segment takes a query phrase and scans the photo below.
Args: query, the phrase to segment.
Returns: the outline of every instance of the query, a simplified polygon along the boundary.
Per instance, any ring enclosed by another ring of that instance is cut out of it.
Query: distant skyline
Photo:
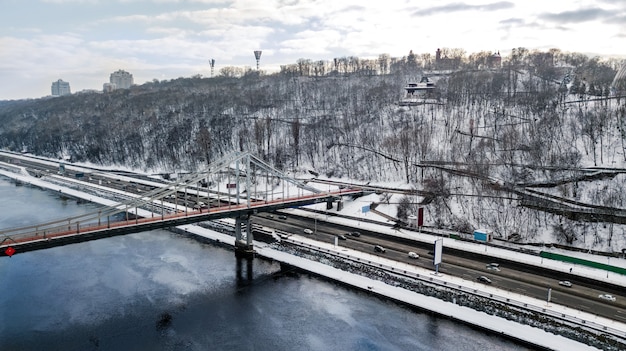
[[[436,48],[463,48],[468,54],[483,51],[498,51],[506,57],[512,48],[522,47],[544,51],[552,48],[594,56],[626,58],[626,0],[555,0],[467,1],[403,0],[377,1],[347,0],[27,0],[0,0],[0,100],[37,98],[49,95],[51,83],[60,79],[70,83],[73,92],[89,89],[101,90],[112,72],[122,69],[133,74],[136,85],[154,80],[166,80],[197,75],[210,76],[209,59],[215,59],[215,76],[224,66],[257,67],[253,50],[262,50],[260,69],[270,72],[278,71],[281,65],[294,63],[300,58],[315,60],[331,60],[336,57],[351,56],[374,58],[386,53],[394,57],[406,56],[409,52],[434,54]]]

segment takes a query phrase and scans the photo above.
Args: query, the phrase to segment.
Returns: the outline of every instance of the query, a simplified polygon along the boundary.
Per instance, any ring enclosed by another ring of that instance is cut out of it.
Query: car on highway
[[[306,228],[305,230],[304,228],[304,233],[307,234],[313,234],[313,230]]]
[[[490,284],[492,283],[491,279],[487,278],[489,277],[484,276],[481,276],[477,277],[477,279],[478,281],[486,284]]]
[[[601,294],[598,296],[601,300],[602,299],[609,301],[613,301],[612,302],[616,301],[616,299],[613,295],[607,294]]]
[[[346,236],[345,236],[341,234],[337,235],[337,238],[340,240],[347,240]]]
[[[413,252],[408,252],[408,257],[414,259],[418,259],[419,257],[419,255],[417,253]]]
[[[375,244],[374,249],[376,252],[385,253],[386,251],[386,249],[380,245],[376,245]]]
[[[497,272],[501,271],[500,268],[492,266],[487,266],[487,270],[495,271]]]
[[[361,236],[360,232],[354,231],[355,232],[351,232],[347,233],[347,235],[355,237],[359,237]]]
[[[280,215],[279,214],[278,219],[286,220],[288,218],[284,215]]]
[[[564,280],[566,281],[559,281],[559,283],[558,284],[562,286],[568,287],[572,287],[572,283],[568,281]]]

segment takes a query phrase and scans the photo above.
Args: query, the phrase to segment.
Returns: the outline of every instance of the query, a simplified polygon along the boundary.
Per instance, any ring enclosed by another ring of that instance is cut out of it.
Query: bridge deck
[[[362,189],[342,189],[342,190],[317,194],[304,195],[292,198],[252,202],[238,205],[230,203],[219,207],[213,207],[206,209],[190,209],[168,214],[154,214],[150,217],[137,217],[133,219],[103,223],[87,223],[83,224],[77,223],[61,226],[43,231],[39,230],[11,235],[10,232],[6,233],[0,244],[0,256],[7,255],[5,251],[10,245],[16,253],[30,251],[108,237],[199,222],[228,217],[233,217],[260,212],[267,212],[286,208],[302,206],[327,201],[339,196],[358,195],[362,193]]]

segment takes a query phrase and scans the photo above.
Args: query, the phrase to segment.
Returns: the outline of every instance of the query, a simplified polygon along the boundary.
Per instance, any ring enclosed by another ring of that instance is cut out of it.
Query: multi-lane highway
[[[444,248],[443,261],[439,268],[440,273],[461,277],[468,280],[476,281],[479,276],[487,276],[492,282],[492,286],[540,299],[547,299],[548,289],[551,288],[551,302],[620,321],[626,323],[626,299],[625,288],[611,285],[549,270],[526,266],[512,261],[494,260],[486,256],[464,253]],[[334,243],[336,236],[343,235],[347,240],[341,240],[339,245],[434,270],[432,250],[432,244],[427,244],[416,241],[409,242],[405,239],[380,235],[366,230],[340,226],[305,217],[285,215],[280,219],[277,214],[260,214],[253,217],[253,222],[263,226],[301,235],[324,242]],[[600,299],[599,294],[611,294],[617,298],[614,302]],[[374,250],[375,244],[385,248],[385,254]],[[571,287],[558,285],[563,279],[572,283]],[[490,263],[499,263],[499,271],[488,267]],[[418,259],[408,257],[408,252],[414,252],[420,255]],[[355,237],[347,233],[358,231],[361,236]],[[304,233],[305,228],[311,229],[313,234]]]

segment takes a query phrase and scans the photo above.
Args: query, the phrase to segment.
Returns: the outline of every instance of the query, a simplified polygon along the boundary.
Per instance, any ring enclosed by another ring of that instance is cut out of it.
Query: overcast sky
[[[600,56],[626,58],[626,0],[537,0],[483,1],[409,0],[112,0],[0,0],[0,100],[41,97],[51,94],[50,85],[59,78],[69,82],[73,93],[87,88],[100,90],[112,71],[123,69],[133,74],[135,83],[197,75],[210,76],[209,58],[216,59],[215,74],[224,66],[256,67],[253,50],[262,50],[261,69],[274,72],[282,64],[296,63],[297,59],[328,60],[344,56],[372,58],[384,53],[397,57],[406,56],[411,49],[416,53],[433,53],[438,47],[463,48],[468,53],[483,51],[499,51],[506,56],[515,47],[544,50],[551,48]]]

